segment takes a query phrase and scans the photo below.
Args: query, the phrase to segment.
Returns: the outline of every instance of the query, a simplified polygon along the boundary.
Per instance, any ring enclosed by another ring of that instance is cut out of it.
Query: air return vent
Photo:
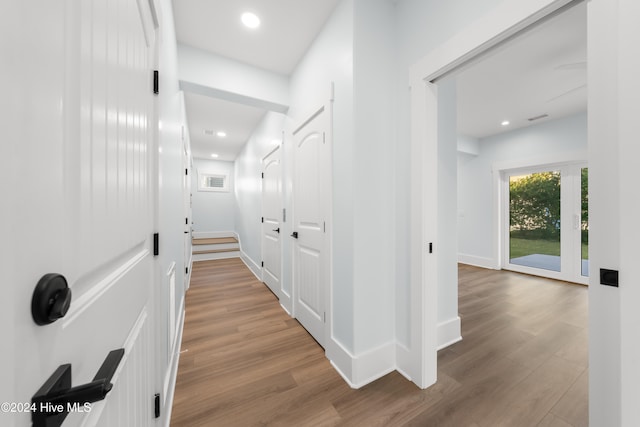
[[[541,115],[529,118],[527,120],[531,122],[536,121],[550,116],[547,114],[543,114]]]

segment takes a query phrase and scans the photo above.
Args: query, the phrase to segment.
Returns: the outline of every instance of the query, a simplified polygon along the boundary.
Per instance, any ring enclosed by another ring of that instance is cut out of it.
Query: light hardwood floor
[[[358,390],[350,389],[325,358],[323,351],[298,323],[281,309],[274,295],[238,259],[194,263],[191,286],[187,294],[185,326],[171,424],[175,426],[343,426],[562,427],[588,426],[587,385],[587,287],[512,273],[488,270],[460,265],[459,305],[464,340],[439,352],[438,383],[427,390],[421,390],[397,373],[390,374]]]

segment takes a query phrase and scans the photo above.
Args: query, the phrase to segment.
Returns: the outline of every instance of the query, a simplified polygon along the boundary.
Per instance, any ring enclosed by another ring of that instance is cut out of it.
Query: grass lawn
[[[534,240],[515,238],[510,238],[510,258],[516,258],[533,254],[541,254],[559,256],[560,254],[560,242],[556,241],[540,240]],[[582,243],[582,259],[588,259],[588,245]]]

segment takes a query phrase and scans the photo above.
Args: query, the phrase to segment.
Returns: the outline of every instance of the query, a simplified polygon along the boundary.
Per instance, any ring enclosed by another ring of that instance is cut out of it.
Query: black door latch
[[[70,411],[81,411],[88,412],[87,405],[104,399],[113,387],[111,380],[124,354],[124,349],[118,349],[110,352],[102,364],[92,381],[89,383],[73,387],[71,385],[71,364],[60,365],[32,398],[32,427],[60,427]]]

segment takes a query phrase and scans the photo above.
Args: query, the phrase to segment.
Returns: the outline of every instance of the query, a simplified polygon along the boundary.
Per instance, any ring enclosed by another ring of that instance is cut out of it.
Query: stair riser
[[[231,252],[216,253],[204,254],[193,254],[193,262],[213,260],[223,259],[236,258],[240,257],[240,251],[235,251]]]
[[[192,248],[193,251],[218,250],[219,249],[228,249],[239,250],[239,245],[236,243],[231,243],[227,244],[222,244],[200,245],[193,245]]]

